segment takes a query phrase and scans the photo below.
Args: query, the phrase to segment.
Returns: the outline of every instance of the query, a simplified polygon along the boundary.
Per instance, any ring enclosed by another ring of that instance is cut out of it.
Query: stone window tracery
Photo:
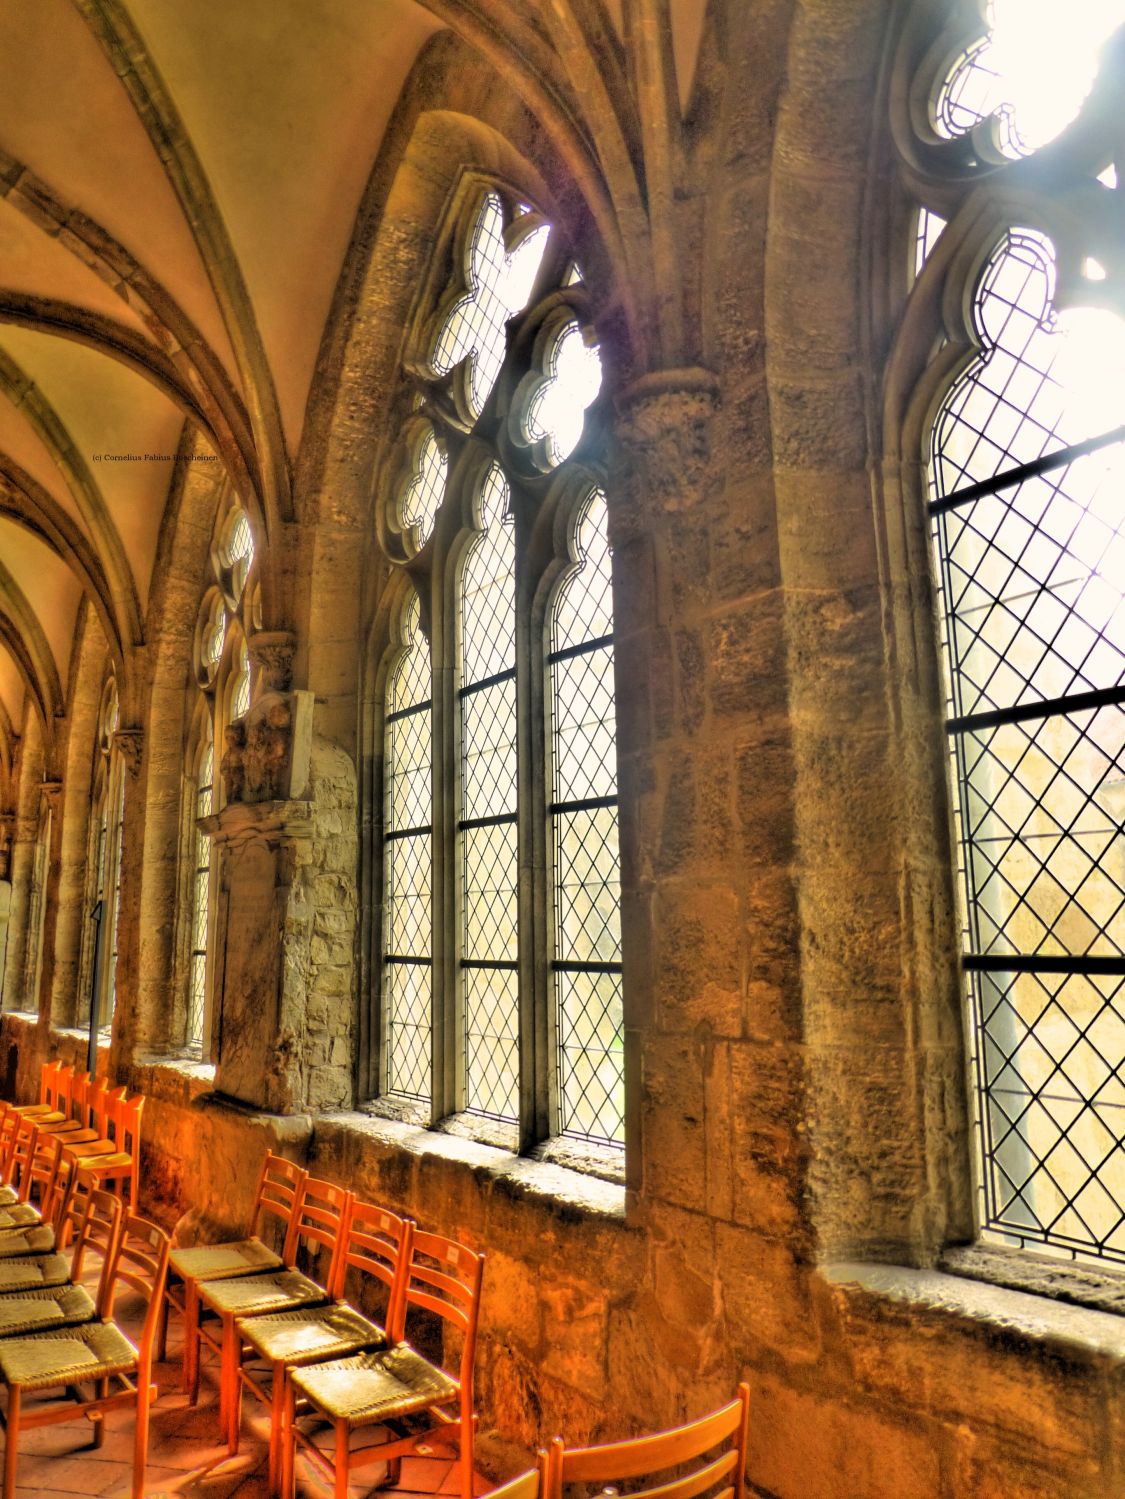
[[[472,1131],[522,1148],[560,1133],[616,1148],[623,1141],[622,1022],[610,564],[601,460],[602,361],[588,315],[589,296],[557,233],[532,206],[479,186],[464,204],[449,241],[450,282],[420,334],[421,352],[403,397],[407,412],[380,519],[380,536],[396,570],[382,692],[383,821],[378,855],[382,908],[376,965],[377,1091],[387,1107],[427,1121],[466,1115]]]
[[[926,460],[931,546],[939,601],[975,1112],[980,1230],[986,1238],[1078,1256],[1125,1260],[1125,604],[1125,256],[1115,195],[1114,132],[1103,127],[1120,78],[1125,5],[1107,0],[1061,15],[1061,6],[993,0],[974,36],[959,20],[924,56],[912,96],[931,100],[926,121],[914,110],[907,174],[921,202],[914,254],[920,285],[944,280],[944,320],[934,361]]]
[[[248,517],[239,503],[231,502],[221,514],[211,551],[210,578],[200,606],[196,630],[195,671],[197,698],[187,750],[185,780],[183,914],[185,965],[183,1020],[171,1038],[173,1047],[207,1059],[210,1051],[211,1011],[211,932],[215,898],[211,838],[199,823],[219,810],[221,790],[217,770],[229,724],[249,711],[252,680],[246,638],[256,622],[257,587],[253,535]]]

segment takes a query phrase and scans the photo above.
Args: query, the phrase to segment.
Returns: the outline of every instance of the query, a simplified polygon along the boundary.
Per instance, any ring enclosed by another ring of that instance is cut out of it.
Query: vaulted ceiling
[[[152,572],[185,416],[203,429],[239,487],[257,494],[264,514],[285,512],[317,353],[365,184],[412,66],[430,37],[464,13],[475,36],[498,6],[489,0],[6,0],[0,7],[0,735],[18,730],[30,706],[49,720],[65,711],[72,642],[81,598],[89,597],[109,642],[125,650],[144,641]],[[662,15],[685,99],[699,43],[705,0],[573,0],[530,0],[499,10],[551,41],[552,30],[612,28],[625,39],[631,26]]]

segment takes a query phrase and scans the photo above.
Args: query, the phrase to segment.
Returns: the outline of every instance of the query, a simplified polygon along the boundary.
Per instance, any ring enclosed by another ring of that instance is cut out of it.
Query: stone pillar
[[[292,946],[308,944],[309,913],[299,872],[311,863],[312,815],[308,801],[271,800],[252,804],[234,802],[200,824],[211,835],[218,868],[218,907],[215,924],[214,1016],[212,1038],[218,1092],[259,1109],[282,1114],[299,1111],[305,1100],[298,1040],[303,1029],[304,992],[302,964],[293,961]]]
[[[3,1004],[5,973],[5,964],[10,906],[11,900],[11,883],[6,879],[0,879],[0,1008]]]
[[[8,862],[11,895],[8,920],[4,985],[4,1008],[26,1010],[35,1004],[34,997],[26,993],[28,943],[32,937],[29,926],[32,905],[31,892],[34,870],[38,822],[36,817],[22,816],[13,820]]]

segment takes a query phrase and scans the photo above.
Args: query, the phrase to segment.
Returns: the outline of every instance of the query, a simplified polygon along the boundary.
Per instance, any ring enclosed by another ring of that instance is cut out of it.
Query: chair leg
[[[99,1413],[93,1419],[94,1430],[91,1443],[93,1449],[100,1449],[104,1444],[106,1429],[106,1423],[104,1413]],[[108,1377],[102,1377],[97,1382],[97,1398],[105,1400],[110,1392],[110,1382]]]
[[[338,1421],[335,1424],[335,1454],[334,1499],[348,1499],[349,1477],[348,1461],[349,1451],[349,1429],[346,1422]]]
[[[146,1371],[143,1380],[138,1370],[134,1447],[133,1481],[131,1499],[144,1499],[145,1477],[148,1451],[152,1388]]]
[[[189,1404],[198,1405],[199,1393],[201,1354],[199,1330],[199,1301],[194,1281],[185,1284],[184,1321],[183,1379],[184,1387],[189,1396]]]
[[[233,1317],[224,1317],[221,1344],[221,1361],[220,1384],[225,1399],[226,1431],[229,1453],[232,1457],[238,1453],[241,1420],[242,1390],[240,1374],[241,1352],[241,1339]],[[223,1413],[221,1409],[220,1416],[221,1429]]]
[[[473,1499],[474,1459],[474,1439],[476,1420],[475,1414],[470,1413],[462,1416],[458,1448],[459,1454],[460,1499]]]
[[[281,1452],[282,1459],[281,1490],[282,1499],[296,1499],[296,1468],[297,1440],[295,1426],[295,1392],[286,1374],[283,1373]]]
[[[166,1361],[167,1351],[167,1339],[170,1316],[170,1303],[166,1293],[162,1298],[161,1310],[156,1333],[156,1361],[162,1363]]]
[[[18,1460],[21,1392],[18,1386],[9,1386],[6,1416],[6,1446],[4,1462],[3,1499],[14,1499],[17,1462]]]
[[[275,1362],[272,1367],[270,1430],[269,1439],[268,1485],[271,1499],[277,1499],[282,1494],[284,1430],[285,1368],[283,1363]]]

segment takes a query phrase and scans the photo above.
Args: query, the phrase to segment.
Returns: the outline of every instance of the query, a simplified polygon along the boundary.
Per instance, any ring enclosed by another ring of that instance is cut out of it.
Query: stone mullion
[[[455,666],[456,656],[458,575],[461,553],[458,547],[452,556],[439,554],[431,574],[431,657],[433,669],[432,739],[432,945],[431,949],[433,1054],[432,1119],[436,1121],[463,1109],[465,1093],[463,1058],[463,1000],[458,955],[462,893],[457,824],[460,778]]]

